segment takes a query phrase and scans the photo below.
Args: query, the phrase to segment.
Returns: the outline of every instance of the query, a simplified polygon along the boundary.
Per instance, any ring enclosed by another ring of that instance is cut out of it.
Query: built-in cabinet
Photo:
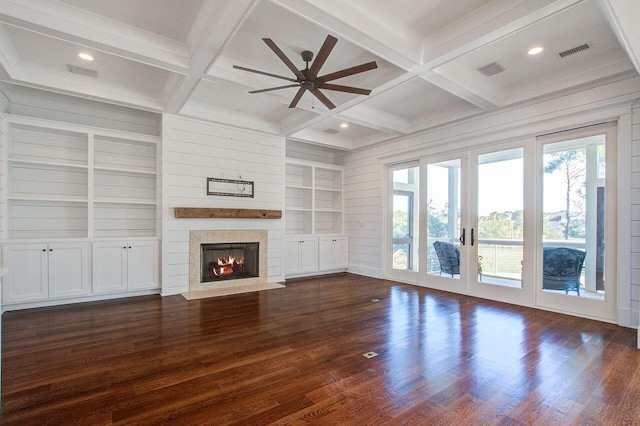
[[[327,270],[346,269],[348,265],[347,251],[348,237],[341,235],[343,236],[327,236],[319,237],[319,246],[318,266],[320,270]]]
[[[286,260],[285,275],[289,277],[309,275],[344,270],[348,267],[347,236],[343,234],[343,207],[342,203],[343,171],[342,166],[300,160],[288,159],[286,165],[285,228],[286,233],[285,248],[285,256]]]
[[[89,243],[77,242],[79,243],[48,243],[8,244],[3,247],[3,261],[10,271],[4,278],[3,295],[4,304],[86,295],[90,293]]]
[[[159,141],[158,137],[3,114],[2,236],[3,248],[3,264],[11,270],[4,279],[4,304],[45,301],[62,298],[88,297],[100,293],[159,288],[158,232],[159,227],[158,188]],[[109,264],[101,250],[104,245],[114,244],[127,254],[119,264]],[[105,272],[109,268],[117,269],[124,264],[123,275]],[[118,282],[106,282],[117,275]]]
[[[285,242],[285,275],[300,274],[309,273],[318,271],[318,239],[314,237],[301,237],[299,238],[287,238]]]
[[[93,289],[95,293],[113,292],[129,290],[151,289],[157,287],[158,279],[158,241],[110,241],[93,243]]]

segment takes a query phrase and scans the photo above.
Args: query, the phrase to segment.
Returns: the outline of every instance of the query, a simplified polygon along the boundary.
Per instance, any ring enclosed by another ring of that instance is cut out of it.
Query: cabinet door
[[[301,239],[299,244],[299,248],[300,272],[313,272],[318,270],[318,242],[317,238],[309,238],[307,239]]]
[[[334,248],[333,252],[334,254],[334,267],[338,269],[346,269],[348,266],[348,237],[344,236],[334,237]]]
[[[127,289],[127,244],[124,242],[108,242],[94,243],[92,253],[93,277],[93,293],[99,293],[119,291],[123,291]]]
[[[322,271],[342,269],[346,269],[348,264],[347,257],[347,237],[343,236],[338,236],[336,237],[321,237],[319,240],[319,269]]]
[[[334,262],[334,239],[330,237],[319,237],[319,271],[335,269]]]
[[[10,303],[43,300],[48,298],[48,287],[47,244],[26,244],[24,245],[8,245],[3,248],[3,260],[8,269],[8,273],[3,278],[3,303]]]
[[[49,296],[50,298],[83,295],[90,293],[89,253],[89,244],[74,244],[50,243],[48,247]]]
[[[285,244],[284,271],[285,275],[294,274],[300,272],[300,239],[286,239]]]
[[[158,275],[158,241],[142,241],[129,243],[127,247],[128,257],[127,263],[128,287],[129,290],[159,288]]]

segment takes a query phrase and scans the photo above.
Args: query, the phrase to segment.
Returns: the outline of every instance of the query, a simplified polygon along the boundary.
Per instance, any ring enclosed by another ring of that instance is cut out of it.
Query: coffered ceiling
[[[638,71],[640,36],[634,22],[640,21],[640,2],[629,0],[355,0],[346,1],[333,0],[0,0],[0,79],[12,85],[26,86],[150,111],[178,114],[270,133],[296,140],[348,150],[410,134],[492,110],[571,89],[603,79]],[[375,60],[379,68],[333,81],[333,83],[373,89],[369,96],[325,90],[325,94],[337,107],[331,110],[307,91],[294,109],[288,107],[298,87],[253,94],[248,91],[289,84],[280,79],[232,68],[233,64],[291,78],[295,76],[261,39],[270,37],[299,69],[305,68],[300,52],[311,49],[316,55],[328,34],[339,39],[321,70],[321,75]],[[90,53],[95,59],[88,63],[77,56],[81,52]],[[536,45],[545,49],[533,57],[526,52]]]

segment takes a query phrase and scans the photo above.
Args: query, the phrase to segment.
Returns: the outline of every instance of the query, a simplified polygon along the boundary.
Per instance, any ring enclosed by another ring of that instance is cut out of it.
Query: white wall
[[[345,166],[344,181],[344,204],[345,232],[349,234],[349,271],[376,277],[383,277],[383,210],[384,206],[383,173],[385,165],[412,160],[434,153],[450,151],[467,147],[525,138],[617,119],[629,126],[633,121],[633,162],[625,168],[632,169],[634,194],[631,223],[619,223],[620,235],[630,235],[633,223],[634,236],[638,237],[631,253],[619,253],[621,265],[632,268],[633,276],[631,284],[627,274],[621,274],[621,278],[627,281],[618,283],[620,295],[619,308],[621,324],[637,326],[640,294],[640,146],[640,108],[637,104],[632,113],[632,105],[640,96],[640,77],[628,75],[613,82],[594,84],[583,90],[570,92],[545,101],[529,102],[519,106],[495,111],[419,134],[347,153],[337,159]],[[623,184],[620,190],[630,192]],[[632,140],[625,140],[628,147]]]
[[[638,320],[640,309],[640,100],[633,105],[631,139],[632,137],[632,146],[631,209],[631,234],[632,238],[631,251],[631,306],[632,316],[635,320],[634,325],[638,325]]]
[[[282,262],[284,219],[175,219],[174,207],[244,208],[284,210],[284,180],[285,142],[284,138],[264,135],[170,115],[164,115],[162,127],[162,170],[162,246],[162,295],[175,294],[189,289],[189,230],[268,230],[268,281],[273,282],[284,280]],[[255,182],[255,198],[206,196],[206,177],[240,179]]]
[[[65,122],[70,123],[150,135],[158,136],[160,131],[161,115],[157,113],[149,112],[61,94],[19,86],[6,85],[0,88],[8,98],[10,102],[5,111],[12,114]],[[2,105],[2,97],[0,97],[0,108]]]
[[[290,140],[286,140],[286,157],[291,158],[311,161],[332,164],[336,164],[336,156],[344,152],[332,148],[309,144]]]

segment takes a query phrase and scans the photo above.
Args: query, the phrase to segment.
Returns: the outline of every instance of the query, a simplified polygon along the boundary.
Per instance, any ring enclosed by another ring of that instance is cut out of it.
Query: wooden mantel
[[[282,210],[248,209],[218,208],[199,208],[177,207],[175,209],[175,218],[236,218],[269,219],[280,219],[282,216]]]

